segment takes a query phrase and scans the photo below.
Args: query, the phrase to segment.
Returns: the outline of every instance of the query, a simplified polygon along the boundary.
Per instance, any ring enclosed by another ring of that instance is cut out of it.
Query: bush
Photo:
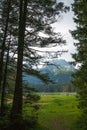
[[[10,121],[8,117],[4,116],[5,117],[0,117],[0,129],[2,130],[6,130],[4,129],[8,128]]]

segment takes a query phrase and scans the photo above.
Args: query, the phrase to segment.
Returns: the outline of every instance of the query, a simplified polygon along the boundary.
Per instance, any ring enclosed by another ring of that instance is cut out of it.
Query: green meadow
[[[38,124],[37,128],[33,129],[36,130],[79,130],[76,127],[76,123],[81,113],[80,112],[77,107],[78,103],[77,104],[76,94],[72,94],[56,93],[42,93],[44,94],[40,94],[41,98],[40,103],[39,101],[40,107],[38,114]]]

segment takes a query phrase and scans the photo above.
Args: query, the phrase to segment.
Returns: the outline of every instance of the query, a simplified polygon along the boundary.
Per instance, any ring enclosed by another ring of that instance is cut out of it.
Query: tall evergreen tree
[[[18,54],[17,69],[17,73],[16,77],[15,90],[14,94],[13,105],[11,115],[11,119],[15,119],[17,117],[22,115],[22,95],[23,97],[22,92],[22,69],[23,55],[24,44],[25,30],[26,22],[27,8],[27,0],[25,2],[24,0],[20,0],[20,11],[19,15],[20,13],[19,22],[19,27],[18,42]]]
[[[44,47],[50,44],[55,45],[57,44],[64,43],[64,42],[61,37],[60,37],[55,33],[53,31],[51,25],[52,23],[56,22],[56,17],[59,16],[62,11],[66,11],[68,8],[63,5],[65,4],[61,3],[57,3],[57,1],[55,0],[54,1],[50,0],[43,0],[45,1],[37,0],[38,1],[32,0],[20,0],[19,3],[19,11],[20,9],[19,16],[19,22],[18,29],[19,27],[18,40],[18,47],[17,51],[18,56],[17,63],[17,71],[15,89],[13,103],[11,114],[11,119],[15,119],[22,116],[22,77],[23,65],[23,61],[25,61],[25,55],[22,55],[25,53],[25,49],[27,49],[26,51],[28,55],[29,59],[28,57],[30,71],[28,71],[38,75],[38,73],[36,73],[36,71],[31,70],[32,63],[34,65],[37,60],[38,59],[40,58],[37,53],[32,47]],[[47,37],[41,37],[38,32],[42,32],[49,36]]]
[[[8,1],[2,1],[1,6],[1,15],[0,13],[1,17],[0,19],[1,25],[0,30],[1,28],[1,33],[2,37],[0,38],[1,42],[0,51],[1,49],[0,58],[0,86],[1,94],[1,98],[0,102],[1,102],[0,106],[1,110],[0,108],[0,113],[3,117],[4,112],[5,102],[4,103],[5,99],[5,93],[6,83],[7,71],[7,67],[9,55],[8,53],[6,59],[7,59],[6,62],[7,62],[5,67],[5,71],[4,68],[4,59],[6,58],[4,58],[6,51],[6,45],[7,41],[8,33],[9,20],[11,7],[11,0],[6,0]],[[10,50],[7,50],[7,54],[8,52]]]
[[[77,48],[77,53],[73,55],[74,58],[76,63],[80,63],[80,66],[78,70],[74,76],[74,82],[73,82],[77,89],[78,96],[79,102],[79,107],[82,111],[83,113],[82,120],[84,125],[79,127],[82,127],[82,130],[86,130],[87,128],[87,115],[86,117],[87,113],[87,1],[85,0],[74,0],[74,2],[72,6],[73,12],[74,10],[75,18],[74,16],[74,21],[76,24],[76,30],[75,30],[71,32],[74,39],[76,40],[75,45]]]
[[[0,36],[1,34],[0,41],[0,53],[1,51],[0,56],[0,86],[1,94],[1,98],[0,102],[1,102],[0,106],[1,104],[0,108],[1,106],[0,112],[2,116],[4,112],[5,101],[4,103],[5,99],[6,87],[7,86],[6,81],[7,83],[7,71],[8,67],[7,67],[9,59],[8,61],[8,59],[12,57],[10,56],[9,58],[9,50],[11,53],[12,48],[11,50],[10,47],[11,49],[10,44],[11,43],[13,47],[13,28],[11,27],[14,27],[14,20],[12,20],[14,17],[15,16],[11,14],[13,14],[13,7],[12,9],[11,5],[14,5],[14,1],[13,4],[11,0],[3,0],[1,3],[0,14],[1,18],[0,16],[0,26],[1,24],[0,29],[1,29]]]
[[[22,118],[22,88],[22,75],[23,69],[25,72],[26,66],[22,63],[26,62],[27,63],[28,73],[31,74],[37,75],[37,76],[46,81],[47,80],[45,76],[44,77],[37,71],[31,68],[35,65],[35,63],[39,62],[39,59],[41,59],[41,55],[38,52],[34,47],[46,47],[50,44],[52,45],[50,46],[59,45],[65,43],[60,35],[54,32],[51,25],[56,22],[58,17],[60,16],[61,12],[66,12],[68,8],[64,6],[64,4],[60,2],[59,4],[56,0],[42,0],[44,1],[38,0],[13,0],[14,1],[8,0],[3,0],[3,7],[2,11],[0,10],[2,13],[2,17],[0,17],[1,26],[0,28],[3,35],[3,38],[0,37],[1,41],[2,39],[2,43],[0,46],[0,85],[1,87],[2,77],[3,72],[5,72],[4,75],[2,97],[2,109],[3,111],[5,93],[5,89],[7,69],[8,59],[10,58],[9,53],[13,54],[13,53],[17,54],[17,58],[16,63],[17,61],[17,71],[15,84],[15,88],[13,101],[11,113],[11,119],[13,119],[13,120]],[[6,53],[5,51],[6,47],[8,38],[9,40],[9,33],[10,31],[11,39],[10,48],[8,48],[7,55],[6,59],[4,61],[4,57]],[[5,70],[3,71],[3,64],[6,62]],[[45,33],[45,37],[39,35],[41,31],[44,35]],[[6,5],[5,3],[6,1]]]
[[[2,76],[3,76],[3,66],[4,65],[3,62],[4,62],[5,44],[6,43],[6,38],[7,38],[8,24],[9,23],[9,14],[10,14],[11,0],[8,0],[8,1],[3,1],[3,5],[2,5],[2,11],[1,11],[2,13],[1,13],[1,20],[2,22],[1,23],[2,26],[3,26],[3,39],[2,39],[2,44],[1,44],[1,53],[0,53],[0,68],[1,70],[0,70],[0,88],[1,88]],[[7,11],[7,13],[6,12],[4,12],[4,8],[6,8]],[[3,17],[4,17],[4,23],[3,23]],[[4,2],[6,2],[6,4],[4,4]],[[5,26],[2,25],[4,24]],[[7,5],[6,5],[7,4]],[[4,6],[5,5],[5,6]],[[4,24],[5,23],[5,24]],[[2,28],[2,27],[1,27]],[[1,31],[2,31],[2,30]]]
[[[10,46],[10,39],[9,42],[7,49],[7,52],[5,64],[5,68],[3,74],[3,81],[2,85],[1,98],[1,106],[0,113],[2,117],[5,113],[5,102],[6,92],[6,88],[7,78],[8,70],[9,56],[9,52],[10,48],[9,50]]]

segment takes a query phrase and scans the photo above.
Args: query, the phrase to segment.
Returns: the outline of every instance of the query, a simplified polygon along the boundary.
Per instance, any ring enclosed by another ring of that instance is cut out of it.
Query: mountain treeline
[[[24,86],[24,91],[28,91],[26,90],[26,86],[27,86],[28,89],[29,87],[35,89],[36,92],[64,92],[69,93],[67,92],[71,93],[75,92],[75,87],[71,84],[73,83],[67,83],[62,85],[58,84],[54,84],[44,85],[46,84],[42,85],[33,85],[28,83],[24,83],[26,84],[25,88]]]
[[[38,0],[0,0],[0,98],[0,126],[2,130],[5,129],[11,130],[28,129],[30,127],[29,124],[27,129],[24,122],[25,116],[24,118],[23,104],[24,106],[23,95],[23,90],[22,73],[25,72],[29,73],[29,74],[38,76],[39,78],[45,82],[49,82],[50,80],[48,76],[40,74],[37,70],[34,70],[33,66],[37,66],[40,62],[41,58],[43,58],[44,57],[40,55],[40,49],[38,50],[34,48],[37,47],[41,48],[46,47],[50,44],[53,46],[63,44],[65,43],[60,33],[55,33],[53,30],[51,25],[56,22],[58,18],[60,18],[62,12],[65,12],[70,8],[66,7],[61,1],[60,3],[55,0],[42,0],[44,1]],[[10,102],[13,102],[9,105],[10,109],[8,109],[9,101],[6,101],[7,97],[8,91],[13,92]],[[31,118],[32,122],[34,120],[33,116],[32,114]],[[40,35],[40,33],[44,34],[45,36]],[[37,96],[34,100],[38,100]],[[27,125],[27,118],[25,121]],[[60,52],[55,53],[58,55],[59,53]],[[34,109],[37,109],[36,105]]]

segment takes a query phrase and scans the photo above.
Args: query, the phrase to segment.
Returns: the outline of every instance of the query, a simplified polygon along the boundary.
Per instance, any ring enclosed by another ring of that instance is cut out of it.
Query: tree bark
[[[21,117],[22,117],[22,70],[23,64],[22,66],[23,58],[24,43],[25,31],[26,22],[27,8],[27,0],[20,0],[20,10],[19,25],[19,29],[18,44],[18,55],[17,68],[17,72],[16,79],[15,88],[13,102],[11,113],[11,119],[15,120],[17,117],[17,119]]]
[[[3,81],[2,87],[1,100],[1,106],[0,113],[2,117],[5,113],[4,114],[5,110],[5,99],[6,89],[7,75],[7,71],[9,59],[9,53],[10,41],[9,41],[7,53],[6,61],[4,73],[3,78],[4,76]]]
[[[5,49],[5,45],[7,34],[8,29],[9,17],[10,10],[11,4],[11,0],[8,0],[8,4],[7,13],[6,23],[5,28],[3,39],[1,50],[0,61],[0,88],[1,90],[1,86],[3,74],[3,60]]]

